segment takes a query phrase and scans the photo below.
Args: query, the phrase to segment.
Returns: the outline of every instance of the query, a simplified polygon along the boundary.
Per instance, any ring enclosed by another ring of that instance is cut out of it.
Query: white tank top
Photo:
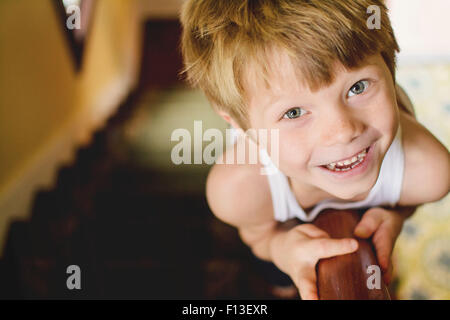
[[[382,206],[395,206],[400,197],[403,179],[404,163],[404,156],[401,135],[401,130],[399,126],[398,131],[383,160],[377,181],[365,199],[360,201],[352,202],[339,201],[330,199],[320,202],[312,209],[308,212],[305,212],[297,201],[291,189],[287,177],[274,165],[265,149],[259,149],[260,160],[269,171],[274,173],[267,175],[271,193],[275,220],[283,222],[293,218],[297,218],[305,222],[312,222],[318,214],[325,209],[329,208],[338,209],[349,209]]]

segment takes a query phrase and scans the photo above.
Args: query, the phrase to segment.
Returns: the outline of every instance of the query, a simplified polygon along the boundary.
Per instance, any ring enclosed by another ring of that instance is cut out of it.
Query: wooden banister
[[[344,255],[320,260],[316,267],[317,275],[318,292],[320,300],[390,300],[390,296],[380,271],[376,276],[375,274],[378,264],[373,246],[370,240],[358,239],[359,247],[357,251],[351,254]],[[354,210],[324,210],[312,223],[329,234],[331,238],[354,238],[353,232],[362,214]],[[378,282],[373,282],[375,276],[381,277]],[[373,286],[374,283],[380,285],[379,288]]]

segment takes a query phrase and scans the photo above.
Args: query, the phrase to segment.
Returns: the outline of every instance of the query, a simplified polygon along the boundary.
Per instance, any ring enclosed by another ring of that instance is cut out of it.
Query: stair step
[[[44,224],[21,222],[12,222],[8,238],[3,262],[10,278],[9,283],[10,288],[17,291],[12,295],[8,293],[10,289],[0,288],[4,296],[30,299],[37,298],[80,298],[97,295],[99,286],[95,276],[98,272],[95,268],[96,264],[87,238],[83,228],[79,227],[69,237],[63,238],[59,236],[55,237],[54,232],[50,231],[49,226]],[[67,289],[66,282],[68,276],[67,267],[73,264],[80,266],[83,272],[83,277],[90,279],[90,289],[82,292],[74,293]]]
[[[154,263],[141,260],[136,260],[118,261],[110,260],[105,263],[102,275],[104,286],[104,290],[105,298],[135,298],[158,299],[184,299],[188,298],[192,299],[201,298],[204,285],[204,274],[200,264],[185,263],[181,268],[179,265],[168,263]]]
[[[39,191],[36,195],[32,206],[31,213],[31,221],[50,221],[68,216],[72,212],[78,207],[71,197],[72,195],[60,189],[49,191]]]

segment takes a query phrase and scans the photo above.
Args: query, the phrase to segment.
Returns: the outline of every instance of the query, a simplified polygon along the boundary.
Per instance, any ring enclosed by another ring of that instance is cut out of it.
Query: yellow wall
[[[57,29],[57,22],[51,1],[3,0],[0,3],[0,182],[0,190],[5,187],[8,180],[13,178],[24,165],[49,137],[53,133],[68,119],[75,109],[74,101],[76,84],[76,79],[61,31]]]
[[[86,117],[86,123],[95,118],[101,122],[105,116],[105,98],[109,104],[119,105],[121,101],[110,101],[118,98],[113,93],[121,90],[129,91],[137,78],[140,49],[141,32],[138,8],[138,0],[98,0],[95,8],[93,22],[86,44],[82,69],[78,72],[75,71],[68,43],[52,0],[0,0],[0,202],[9,197],[18,181],[27,181],[27,172],[36,171],[36,164],[45,159],[47,151],[57,138],[66,134],[75,124],[85,122],[79,117]],[[7,215],[26,215],[27,213],[0,212],[0,238],[6,229]],[[1,209],[5,211],[24,211]]]
[[[130,54],[136,54],[137,21],[134,10],[135,1],[125,0],[99,0],[96,8],[93,27],[87,43],[83,68],[79,74],[75,73],[65,36],[60,28],[54,6],[50,0],[1,0],[0,5],[0,192],[7,187],[8,182],[16,176],[46,142],[54,134],[81,109],[95,105],[96,95],[114,78],[130,71],[126,62]]]

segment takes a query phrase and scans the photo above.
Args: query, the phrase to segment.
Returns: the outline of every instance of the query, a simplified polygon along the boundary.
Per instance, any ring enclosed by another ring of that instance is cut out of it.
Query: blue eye
[[[348,97],[355,96],[353,95],[358,95],[364,92],[367,88],[369,84],[370,83],[366,80],[360,80],[352,86],[348,93]]]
[[[306,111],[299,107],[296,107],[291,109],[284,114],[283,118],[294,119],[299,117],[305,114],[306,112]]]

